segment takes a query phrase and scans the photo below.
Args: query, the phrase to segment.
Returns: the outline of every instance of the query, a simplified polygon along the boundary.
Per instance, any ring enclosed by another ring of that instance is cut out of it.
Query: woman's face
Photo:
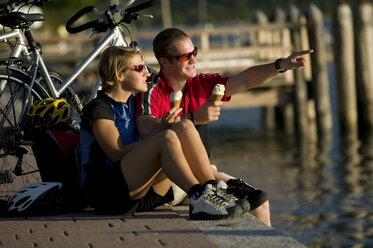
[[[140,55],[137,54],[132,57],[130,65],[128,71],[127,69],[124,75],[124,79],[122,85],[123,89],[134,93],[137,92],[146,92],[147,90],[147,79],[149,75],[145,67],[145,65]]]

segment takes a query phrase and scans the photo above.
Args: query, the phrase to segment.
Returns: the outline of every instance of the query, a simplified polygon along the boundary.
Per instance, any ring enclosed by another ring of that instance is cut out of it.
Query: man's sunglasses
[[[130,69],[140,73],[144,70],[145,66],[144,64],[141,65],[133,66],[128,69]]]
[[[196,57],[197,55],[198,50],[197,47],[194,47],[194,50],[192,52],[188,53],[178,56],[171,56],[168,58],[174,58],[174,59],[186,62],[190,60],[192,56]]]

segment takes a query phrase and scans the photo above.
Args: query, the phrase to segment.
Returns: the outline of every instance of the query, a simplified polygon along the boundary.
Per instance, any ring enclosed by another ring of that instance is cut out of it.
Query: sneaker
[[[216,189],[216,194],[224,199],[229,202],[229,206],[234,207],[232,206],[237,206],[241,207],[243,211],[250,211],[250,203],[245,199],[238,199],[234,194],[230,193],[228,193],[228,186],[224,181],[220,180],[214,185]]]
[[[268,200],[269,200],[269,197],[267,193],[263,191],[248,184],[241,179],[237,178],[238,179],[231,179],[227,181],[228,188],[226,192],[234,194],[238,199],[243,199],[247,200],[250,204],[251,208],[250,207],[250,211],[255,209],[261,205]]]
[[[230,206],[228,202],[224,198],[220,197],[216,194],[215,188],[211,184],[205,185],[205,189],[201,195],[195,194],[190,197],[190,202],[189,213],[190,219],[199,220],[217,220],[224,219],[236,216],[242,214],[242,209],[237,206]]]
[[[179,205],[183,205],[185,201],[184,200],[189,197],[187,197],[187,193],[184,191],[179,187],[175,184],[173,182],[172,186],[171,186],[174,198],[173,200],[165,204],[166,206],[170,206],[171,207]],[[188,202],[187,206],[189,204]]]

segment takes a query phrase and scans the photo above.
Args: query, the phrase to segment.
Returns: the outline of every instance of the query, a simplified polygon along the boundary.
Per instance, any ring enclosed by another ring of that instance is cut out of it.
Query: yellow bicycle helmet
[[[64,98],[51,97],[38,101],[31,105],[26,114],[25,118],[25,122],[24,124],[26,128],[31,129],[40,129],[50,127],[61,123],[65,123],[69,122],[70,118],[70,106]]]

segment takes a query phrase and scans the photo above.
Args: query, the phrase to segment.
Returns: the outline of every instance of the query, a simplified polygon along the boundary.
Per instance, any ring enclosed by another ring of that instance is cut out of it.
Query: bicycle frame
[[[29,54],[25,40],[22,34],[23,32],[19,29],[15,29],[1,34],[0,35],[0,41],[6,40],[14,38],[16,39],[16,41],[13,47],[9,56],[9,58],[19,58],[23,50],[26,53],[24,54]]]
[[[45,82],[50,94],[55,97],[59,97],[73,82],[82,72],[110,43],[115,46],[129,46],[123,35],[123,30],[117,26],[110,30],[110,31],[98,45],[86,56],[76,68],[63,82],[59,87],[55,87],[50,76],[45,62],[39,51],[35,49],[33,56],[33,61],[29,64],[30,68],[27,69],[32,77],[32,82],[34,82],[37,76],[38,68]],[[12,38],[16,38],[16,41],[8,58],[19,58],[23,50],[25,55],[31,55],[25,43],[21,30],[16,29],[0,35],[0,41]],[[98,79],[91,91],[90,100],[95,97],[100,86],[100,80]],[[83,106],[80,104],[79,100],[75,98],[78,107],[81,111]],[[29,96],[25,98],[28,99]]]
[[[113,46],[123,46],[127,47],[128,45],[123,35],[122,29],[117,26],[109,32],[105,37],[88,55],[77,67],[66,79],[57,89],[54,88],[49,76],[48,71],[43,63],[43,72],[47,74],[43,76],[48,80],[48,85],[51,86],[52,90],[54,89],[56,90],[52,92],[58,97],[80,74],[106,47],[109,43],[113,41]],[[91,92],[91,98],[95,97],[100,84],[100,80],[98,79],[94,87]],[[41,59],[40,62],[44,63]]]

